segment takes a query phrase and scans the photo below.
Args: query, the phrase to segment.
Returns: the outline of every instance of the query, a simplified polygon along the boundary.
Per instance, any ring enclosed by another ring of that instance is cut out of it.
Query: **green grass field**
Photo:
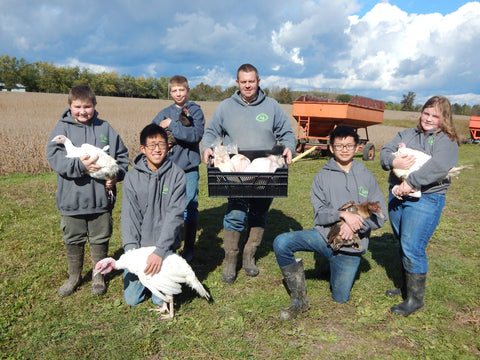
[[[71,297],[59,298],[55,293],[67,276],[64,250],[54,198],[56,183],[54,173],[32,176],[19,174],[0,177],[0,270],[0,359],[463,359],[478,359],[480,354],[480,257],[478,229],[480,146],[464,145],[460,148],[460,164],[474,164],[474,169],[466,170],[453,180],[441,221],[428,247],[429,269],[424,309],[406,318],[391,314],[388,309],[400,301],[385,296],[384,291],[398,284],[400,278],[397,241],[393,238],[389,223],[372,234],[370,249],[363,258],[349,303],[339,305],[331,300],[328,279],[317,274],[323,260],[310,253],[297,254],[304,259],[311,310],[292,322],[279,321],[277,314],[290,303],[272,248],[273,238],[282,232],[312,228],[310,186],[315,174],[328,158],[306,157],[289,168],[289,197],[274,199],[264,240],[258,252],[259,277],[249,278],[241,270],[234,285],[221,282],[223,254],[221,228],[226,199],[207,197],[205,165],[201,167],[200,201],[200,222],[193,268],[214,299],[210,304],[187,288],[175,300],[176,318],[161,322],[148,301],[132,309],[124,303],[121,272],[117,272],[108,277],[108,292],[99,298],[91,295],[91,264],[88,254],[84,266],[84,283]],[[109,253],[116,258],[122,253],[120,227],[121,186],[114,216],[115,225]],[[387,196],[387,174],[380,167],[378,158],[365,164],[375,175]]]

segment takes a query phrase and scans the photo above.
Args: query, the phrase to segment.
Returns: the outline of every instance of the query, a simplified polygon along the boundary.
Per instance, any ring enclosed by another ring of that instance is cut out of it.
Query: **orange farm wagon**
[[[469,127],[470,132],[471,136],[471,142],[480,142],[480,116],[472,116],[474,115],[470,116]]]
[[[337,102],[326,99],[322,99],[307,95],[301,95],[293,104],[292,114],[298,124],[297,137],[297,152],[301,153],[314,146],[322,150],[322,153],[328,153],[329,135],[338,125],[346,125],[355,129],[360,138],[360,146],[359,150],[363,152],[363,160],[373,160],[375,156],[375,148],[373,144],[369,142],[367,127],[372,125],[381,124],[383,121],[383,116],[385,105],[382,101],[356,96],[348,103]],[[357,130],[362,128],[362,133]]]

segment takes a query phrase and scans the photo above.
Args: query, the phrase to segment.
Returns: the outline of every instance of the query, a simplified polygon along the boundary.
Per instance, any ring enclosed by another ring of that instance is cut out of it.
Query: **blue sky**
[[[209,0],[197,1],[113,0],[109,1],[87,0],[82,1],[62,0],[0,0],[0,53],[34,62],[38,61],[51,62],[58,66],[77,66],[97,72],[110,71],[137,76],[168,77],[179,73],[188,77],[192,88],[201,82],[224,87],[235,85],[236,68],[243,63],[252,63],[259,69],[261,86],[305,90],[314,89],[365,96],[386,101],[401,102],[403,94],[413,91],[417,94],[416,103],[423,103],[428,97],[438,94],[447,96],[453,103],[480,104],[480,1],[346,0],[314,0],[304,1],[278,0]]]

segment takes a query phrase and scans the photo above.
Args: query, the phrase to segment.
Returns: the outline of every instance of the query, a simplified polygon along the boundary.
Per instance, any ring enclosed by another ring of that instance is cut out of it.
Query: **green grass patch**
[[[199,278],[215,299],[210,304],[187,288],[175,299],[176,317],[170,321],[160,321],[149,301],[131,309],[123,302],[123,280],[119,271],[108,277],[108,292],[99,298],[91,295],[91,263],[87,246],[82,285],[71,297],[59,298],[55,293],[67,277],[64,248],[59,227],[60,217],[55,207],[55,174],[32,176],[17,174],[0,178],[0,268],[2,272],[0,287],[0,358],[7,359],[317,359],[477,359],[480,355],[480,259],[477,212],[480,199],[479,188],[480,147],[465,144],[460,151],[460,164],[473,164],[475,169],[466,170],[453,180],[441,221],[427,249],[429,264],[425,309],[406,318],[393,315],[388,310],[400,300],[386,297],[384,291],[398,284],[400,278],[397,241],[392,236],[389,223],[373,233],[370,250],[363,258],[349,303],[339,305],[331,300],[328,279],[318,274],[323,258],[310,253],[297,254],[304,259],[311,310],[292,322],[279,321],[278,312],[290,302],[272,249],[274,237],[283,232],[311,228],[313,224],[310,200],[310,188],[314,175],[328,159],[323,157],[306,157],[289,168],[289,198],[274,200],[263,242],[257,254],[260,276],[249,279],[241,269],[234,285],[221,282],[223,254],[222,237],[222,220],[225,209],[225,199],[207,197],[205,166],[201,168],[199,229],[193,266]],[[120,215],[121,188],[114,214],[114,232],[110,245],[110,255],[117,257],[121,254]],[[365,164],[376,176],[387,196],[387,174],[380,167],[378,158]]]

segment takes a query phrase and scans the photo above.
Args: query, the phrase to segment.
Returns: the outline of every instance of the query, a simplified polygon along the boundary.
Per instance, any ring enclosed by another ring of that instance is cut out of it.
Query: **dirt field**
[[[46,171],[50,169],[45,157],[45,149],[48,138],[62,111],[68,107],[66,94],[53,94],[0,92],[0,144],[2,151],[0,157],[0,175],[16,172],[36,173]],[[135,99],[131,98],[103,97],[99,96],[97,108],[100,118],[108,121],[121,136],[129,150],[131,158],[137,153],[139,132],[143,127],[149,123],[161,109],[171,104],[170,100]],[[391,126],[376,125],[367,128],[370,141],[374,143],[377,151],[402,128]],[[395,120],[413,120],[418,119],[419,113],[391,111],[386,110],[384,114],[384,119]],[[207,123],[219,103],[218,102],[198,102],[204,112]],[[292,125],[296,134],[297,124],[292,115],[292,105],[281,105],[290,116]],[[462,120],[468,120],[468,117],[458,117]]]

